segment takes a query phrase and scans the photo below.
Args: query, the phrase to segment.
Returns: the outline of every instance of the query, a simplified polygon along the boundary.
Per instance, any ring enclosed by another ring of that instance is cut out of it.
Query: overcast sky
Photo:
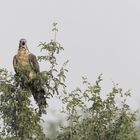
[[[80,84],[81,78],[84,75],[94,82],[99,74],[102,73],[104,78],[103,84],[106,89],[111,89],[112,81],[119,84],[123,89],[132,89],[132,98],[130,102],[134,106],[138,108],[140,100],[140,0],[0,0],[0,44],[1,48],[0,55],[1,68],[7,68],[8,70],[13,72],[12,61],[13,57],[17,51],[19,40],[21,38],[27,38],[29,50],[33,53],[37,55],[39,54],[39,48],[37,48],[40,41],[49,41],[53,36],[51,31],[53,21],[58,22],[59,31],[57,35],[57,39],[65,49],[61,56],[61,62],[70,59],[68,67],[69,71],[67,80],[68,80],[69,87],[76,87]],[[44,69],[42,65],[40,69]]]

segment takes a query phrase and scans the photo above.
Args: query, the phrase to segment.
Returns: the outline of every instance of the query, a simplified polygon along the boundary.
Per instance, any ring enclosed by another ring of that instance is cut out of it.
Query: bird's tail
[[[46,96],[46,94],[45,90],[41,84],[40,80],[36,79],[35,79],[31,81],[31,85],[30,88],[35,101],[36,101],[37,104],[39,108],[39,112],[40,114],[45,113],[47,112],[45,111],[47,104],[45,94]]]

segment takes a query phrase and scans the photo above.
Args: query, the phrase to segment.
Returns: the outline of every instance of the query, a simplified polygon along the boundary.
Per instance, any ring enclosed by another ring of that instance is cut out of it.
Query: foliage
[[[66,106],[66,108],[63,112],[68,115],[67,116],[67,120],[70,124],[67,126],[63,126],[57,138],[57,140],[109,140],[137,140],[137,133],[134,125],[136,120],[137,113],[131,111],[129,106],[126,102],[127,97],[130,96],[130,91],[125,92],[120,88],[116,85],[112,88],[112,91],[108,94],[106,99],[102,99],[101,96],[101,89],[100,82],[102,81],[101,76],[101,74],[98,78],[98,79],[94,85],[88,82],[86,78],[83,78],[83,84],[86,85],[86,89],[83,92],[82,90],[78,88],[71,92],[68,95],[66,91],[62,98],[61,96],[63,102]],[[115,102],[116,97],[120,97],[121,101],[121,105],[117,105],[116,100]]]
[[[5,69],[1,69],[0,72],[0,93],[1,91],[0,99],[1,107],[0,105],[1,118],[3,121],[3,129],[1,133],[1,137],[12,137],[13,140],[15,139],[15,140],[20,138],[23,140],[23,139],[32,138],[33,134],[36,137],[40,138],[45,137],[45,136],[42,131],[42,129],[39,123],[40,122],[40,118],[37,112],[36,113],[31,105],[31,102],[29,98],[31,96],[29,91],[27,90],[29,89],[21,89],[20,87],[16,87],[15,80],[14,82],[14,78],[12,75],[8,75],[8,73]],[[38,134],[39,132],[39,136]]]
[[[65,82],[67,69],[65,68],[68,62],[67,60],[62,67],[59,66],[57,60],[57,56],[64,49],[56,40],[57,27],[57,23],[54,23],[52,31],[54,32],[54,38],[48,43],[44,42],[39,44],[41,52],[45,52],[45,55],[38,56],[38,59],[40,62],[45,61],[45,64],[50,66],[46,70],[39,73],[37,77],[37,81],[34,86],[38,87],[38,82],[41,82],[41,84],[46,90],[46,100],[48,100],[56,94],[59,96],[63,103],[64,107],[63,113],[67,115],[67,125],[61,127],[61,129],[58,133],[57,140],[137,140],[137,132],[135,128],[135,123],[137,115],[137,112],[132,111],[127,103],[127,98],[131,95],[129,90],[125,92],[115,84],[111,92],[107,95],[105,99],[101,97],[102,88],[100,84],[102,80],[102,76],[100,74],[97,80],[94,84],[89,83],[86,78],[83,77],[83,89],[77,88],[68,94],[65,87],[66,87]],[[19,85],[28,83],[21,72],[20,77],[18,77],[10,73],[5,69],[0,69],[0,122],[1,120],[0,129],[1,127],[0,136],[0,140],[48,140],[40,124],[41,120],[41,116],[37,108],[33,106],[30,97],[32,96],[31,92],[29,88],[22,87]],[[121,101],[121,105],[117,105],[116,98],[119,98]],[[45,113],[42,109],[41,114]],[[59,93],[64,90],[63,94]]]
[[[56,27],[57,23],[55,23],[53,24],[54,28],[51,30],[55,32],[55,36],[53,40],[52,39],[49,43],[43,42],[45,43],[40,42],[39,47],[41,47],[41,51],[45,51],[47,55],[38,56],[38,60],[41,62],[42,61],[44,61],[50,65],[50,67],[47,71],[43,71],[41,74],[43,84],[47,86],[47,91],[48,89],[47,94],[48,94],[52,96],[56,92],[58,95],[59,91],[58,93],[59,86],[66,87],[66,85],[64,83],[66,78],[65,73],[69,71],[65,68],[65,67],[68,62],[67,60],[63,65],[59,70],[59,72],[56,67],[57,67],[58,63],[57,65],[57,60],[56,55],[59,54],[60,51],[64,50],[64,49],[61,45],[60,43],[56,42],[56,33],[58,30]]]
[[[0,137],[1,139],[24,140],[32,139],[36,138],[38,140],[43,140],[47,139],[40,124],[41,120],[41,114],[45,113],[43,109],[40,115],[40,112],[38,112],[38,108],[36,108],[32,104],[30,99],[31,95],[31,90],[27,87],[21,86],[28,84],[28,82],[25,78],[24,74],[17,75],[9,74],[7,70],[5,69],[0,69],[0,118],[3,123],[1,126],[2,130],[0,133]],[[59,88],[61,87],[65,87],[65,72],[67,71],[65,68],[66,62],[60,69],[56,68],[57,63],[56,62],[57,59],[56,56],[63,48],[61,45],[54,40],[51,40],[51,42],[47,44],[48,43],[40,43],[40,47],[42,51],[45,51],[50,53],[45,55],[47,56],[40,56],[38,57],[39,61],[45,60],[45,62],[50,64],[50,69],[47,70],[40,73],[37,77],[36,82],[33,86],[38,86],[38,81],[39,83],[41,78],[41,85],[45,88],[46,92],[46,98],[48,98],[53,97],[54,93],[59,94]],[[57,24],[55,24],[54,23],[55,29]]]

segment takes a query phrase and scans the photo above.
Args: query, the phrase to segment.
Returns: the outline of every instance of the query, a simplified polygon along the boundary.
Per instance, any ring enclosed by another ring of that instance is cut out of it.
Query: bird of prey
[[[17,76],[18,77],[22,79],[22,82],[20,82],[22,86],[22,87],[27,88],[25,87],[30,88],[31,91],[33,96],[39,107],[39,109],[42,105],[46,105],[45,92],[45,91],[41,84],[41,79],[38,79],[37,75],[40,73],[39,65],[37,59],[35,55],[31,53],[30,52],[27,46],[27,42],[26,39],[20,39],[19,44],[18,52],[17,53],[13,58],[13,64],[15,72]]]

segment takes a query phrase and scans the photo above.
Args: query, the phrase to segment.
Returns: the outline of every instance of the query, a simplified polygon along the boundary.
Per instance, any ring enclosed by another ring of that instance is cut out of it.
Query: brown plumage
[[[37,59],[35,55],[29,52],[27,45],[27,43],[26,39],[21,39],[19,43],[19,46],[17,54],[14,56],[13,61],[13,63],[14,69],[18,78],[19,76],[22,80],[21,85],[21,87],[27,88],[25,87],[30,88],[30,89],[32,93],[34,98],[38,104],[39,105],[39,109],[42,105],[46,105],[45,95],[45,91],[42,86],[41,81],[41,79],[36,75],[38,75],[40,71],[39,66]],[[39,85],[35,85],[36,82]]]
[[[19,46],[18,53],[14,56],[13,61],[13,65],[16,73],[18,73],[20,71],[25,72],[27,77],[29,80],[34,78],[39,71],[40,73],[39,66],[37,59],[35,55],[29,52],[27,45],[27,43],[25,39],[21,39],[19,43]]]

